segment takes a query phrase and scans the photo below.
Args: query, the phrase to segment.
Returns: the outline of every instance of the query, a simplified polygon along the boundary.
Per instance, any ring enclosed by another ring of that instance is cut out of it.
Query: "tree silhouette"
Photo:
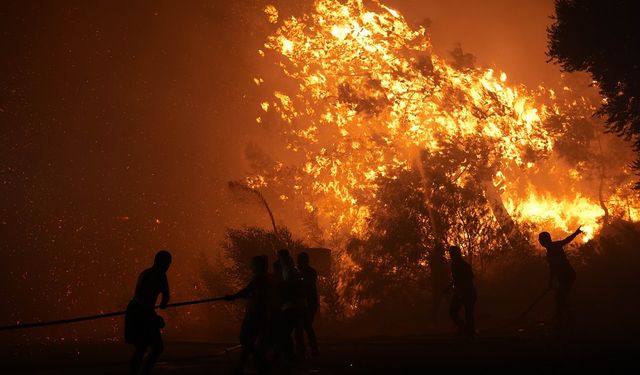
[[[636,1],[624,0],[555,0],[555,22],[548,28],[548,54],[551,60],[557,62],[568,72],[583,71],[590,73],[604,99],[598,113],[606,117],[606,125],[609,130],[633,142],[634,151],[640,154],[640,32],[636,22],[640,9],[640,3]],[[634,169],[640,172],[640,156],[634,163]],[[640,183],[636,183],[636,188],[640,188]]]

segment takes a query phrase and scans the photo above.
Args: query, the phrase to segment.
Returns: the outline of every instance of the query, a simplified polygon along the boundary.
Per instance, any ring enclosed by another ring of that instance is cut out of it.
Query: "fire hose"
[[[126,311],[118,311],[116,312],[104,313],[88,316],[65,319],[41,322],[36,322],[32,323],[0,326],[0,331],[5,331],[23,329],[58,325],[74,323],[85,321],[122,316],[126,314]],[[224,297],[215,297],[211,298],[173,303],[167,305],[166,308],[170,308],[208,303],[224,300]],[[545,289],[541,294],[537,296],[530,306],[519,315],[514,321],[514,323],[519,321],[523,318],[546,296],[550,289]]]
[[[22,329],[58,325],[67,324],[85,321],[107,318],[125,315],[127,311],[118,311],[116,312],[104,313],[95,315],[65,319],[50,321],[20,324],[4,326],[0,326],[0,331],[5,331]],[[224,300],[224,297],[215,297],[211,298],[173,303],[167,305],[166,308],[170,308],[184,306],[207,303]],[[155,307],[159,309],[159,306]]]
[[[527,309],[522,312],[514,321],[514,323],[516,323],[523,319],[530,311],[534,309],[550,291],[551,289],[546,288],[542,293],[538,295],[534,301],[529,305]]]

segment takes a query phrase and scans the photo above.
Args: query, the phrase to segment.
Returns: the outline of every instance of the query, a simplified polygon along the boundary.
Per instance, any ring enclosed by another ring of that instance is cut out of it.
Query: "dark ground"
[[[325,340],[321,342],[321,355],[317,358],[306,361],[293,370],[279,372],[289,374],[378,374],[435,373],[456,373],[465,370],[481,373],[524,373],[541,374],[582,372],[619,373],[639,373],[640,365],[637,361],[638,346],[633,338],[604,338],[592,333],[569,339],[559,339],[537,333],[533,334],[525,332],[480,337],[473,341],[459,339],[447,334],[426,336],[385,337]],[[68,343],[52,345],[5,346],[1,360],[0,372],[4,374],[127,374],[127,362],[131,348],[121,342],[95,344]],[[153,374],[228,374],[239,355],[234,343],[225,344],[176,342],[168,342],[161,360]]]

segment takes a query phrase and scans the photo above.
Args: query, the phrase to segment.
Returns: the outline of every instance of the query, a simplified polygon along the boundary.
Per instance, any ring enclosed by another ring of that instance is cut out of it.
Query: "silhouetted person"
[[[452,246],[448,249],[451,259],[451,271],[452,281],[450,285],[453,287],[453,296],[451,301],[449,313],[452,320],[458,327],[460,332],[465,335],[471,337],[475,336],[475,324],[474,311],[476,299],[476,291],[473,282],[473,272],[471,267],[462,257],[460,248],[456,246]],[[465,313],[465,320],[461,319],[459,312],[462,307],[464,307]]]
[[[304,336],[305,331],[308,337],[313,356],[317,356],[318,350],[316,335],[313,326],[313,320],[318,311],[319,305],[319,298],[317,288],[317,271],[309,265],[309,255],[305,252],[300,252],[297,259],[298,265],[298,269],[301,275],[303,289],[306,300],[306,309],[301,324],[296,327],[296,340],[299,353],[303,358],[306,352]]]
[[[432,311],[434,322],[438,317],[438,310],[444,295],[443,291],[446,288],[450,281],[449,271],[445,256],[445,248],[441,243],[437,243],[432,251],[429,252],[428,259],[430,270],[430,278],[432,294],[432,303],[433,311]]]
[[[570,235],[563,240],[557,241],[552,241],[550,234],[546,232],[539,233],[539,242],[546,250],[546,255],[550,270],[549,289],[554,289],[554,284],[557,284],[555,298],[555,317],[557,326],[556,328],[561,330],[567,328],[573,319],[569,298],[571,289],[576,279],[576,273],[568,260],[563,247],[573,241],[577,235],[583,233],[579,227],[575,232]]]
[[[172,262],[171,254],[163,249],[155,255],[153,266],[145,270],[139,275],[133,298],[128,305],[125,318],[125,336],[126,342],[135,345],[135,352],[130,365],[131,374],[147,374],[156,362],[163,349],[163,343],[160,330],[165,326],[164,320],[155,311],[155,304],[158,297],[162,293],[160,309],[165,309],[170,299],[168,282],[166,274]],[[147,355],[145,361],[145,355],[150,348]]]
[[[271,349],[277,350],[281,328],[281,310],[282,302],[280,288],[282,281],[282,270],[279,259],[276,258],[273,264],[273,272],[271,275],[271,281],[272,285],[269,302],[270,316],[269,325],[267,335],[267,346]]]
[[[291,361],[294,359],[294,355],[292,335],[296,326],[302,324],[306,308],[306,300],[303,288],[301,275],[296,267],[292,258],[287,249],[281,249],[278,253],[278,261],[281,272],[281,276],[278,287],[278,294],[280,301],[280,323],[278,327],[276,355],[284,355],[286,360]]]
[[[240,341],[242,349],[240,360],[237,369],[237,373],[242,373],[248,359],[252,356],[256,367],[259,373],[263,373],[267,371],[267,365],[265,357],[266,334],[268,329],[269,321],[271,290],[267,262],[265,256],[254,256],[251,262],[251,268],[253,275],[252,279],[245,288],[232,295],[225,296],[226,300],[231,301],[238,298],[248,299],[246,309],[245,316],[242,323],[240,335]]]

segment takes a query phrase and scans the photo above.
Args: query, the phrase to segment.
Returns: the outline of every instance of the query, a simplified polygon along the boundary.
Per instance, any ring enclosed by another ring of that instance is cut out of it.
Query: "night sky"
[[[265,95],[251,80],[269,71],[256,52],[273,28],[260,11],[268,3],[274,3],[284,15],[301,11],[309,3],[211,0],[207,1],[90,2],[84,1],[3,1],[0,6],[0,212],[0,277],[4,300],[0,308],[0,325],[41,319],[66,317],[125,308],[138,272],[150,264],[152,255],[161,247],[174,252],[174,265],[169,274],[176,301],[207,295],[199,280],[202,257],[217,251],[226,227],[247,224],[270,225],[259,208],[231,200],[226,182],[243,177],[249,169],[243,155],[246,144],[254,141],[278,157],[279,130],[254,123],[260,101]],[[477,55],[480,64],[494,65],[508,72],[511,82],[533,85],[557,78],[559,68],[545,63],[546,28],[553,10],[551,1],[489,1],[471,6],[455,1],[388,1],[416,25],[430,17],[435,50],[444,56],[458,40],[464,49]]]

